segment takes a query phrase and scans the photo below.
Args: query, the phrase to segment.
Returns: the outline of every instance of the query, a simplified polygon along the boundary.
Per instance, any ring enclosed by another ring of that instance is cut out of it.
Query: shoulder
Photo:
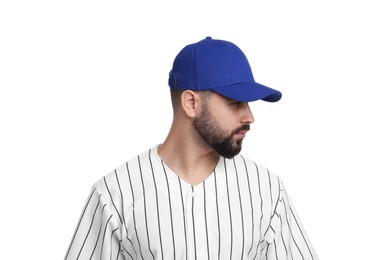
[[[141,165],[146,164],[146,161],[149,160],[149,157],[154,148],[151,148],[133,157],[120,165],[100,178],[94,183],[93,187],[96,187],[100,192],[104,194],[111,195],[117,193],[121,193],[123,189],[127,189],[131,184],[131,180],[137,176],[141,170]]]
[[[231,160],[234,160],[236,167],[240,168],[244,168],[249,172],[257,174],[261,176],[266,176],[271,179],[280,179],[278,175],[269,169],[265,166],[255,162],[255,161],[243,155],[240,154],[236,156]]]
[[[262,194],[271,194],[270,197],[277,197],[283,185],[282,179],[275,173],[266,167],[258,163],[253,160],[242,155],[237,155],[232,159],[238,172],[238,176],[239,175],[244,172],[247,178],[251,185],[256,186],[256,188],[260,190]]]

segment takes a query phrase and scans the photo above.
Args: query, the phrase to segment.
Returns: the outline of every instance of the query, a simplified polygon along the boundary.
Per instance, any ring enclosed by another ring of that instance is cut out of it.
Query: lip
[[[240,138],[244,138],[245,137],[247,132],[249,131],[245,130],[242,130],[237,132],[236,131],[235,135]]]

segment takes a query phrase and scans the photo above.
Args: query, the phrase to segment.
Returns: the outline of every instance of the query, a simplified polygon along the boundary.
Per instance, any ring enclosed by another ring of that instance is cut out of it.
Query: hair
[[[171,100],[173,111],[175,114],[176,112],[180,106],[181,102],[181,96],[184,91],[186,91],[187,90],[177,89],[172,89],[172,87],[170,91],[171,96]],[[206,102],[209,96],[212,92],[211,90],[202,90],[198,91],[194,91],[197,93],[205,100]]]
[[[181,94],[185,91],[183,90],[177,89],[173,89],[171,88],[170,92],[171,96],[171,100],[172,106],[174,113],[176,112],[181,102]]]

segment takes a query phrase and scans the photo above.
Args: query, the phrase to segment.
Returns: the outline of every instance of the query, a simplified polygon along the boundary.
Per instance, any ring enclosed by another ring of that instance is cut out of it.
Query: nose
[[[250,124],[254,123],[255,120],[248,103],[245,103],[244,109],[243,110],[242,123],[245,124]]]

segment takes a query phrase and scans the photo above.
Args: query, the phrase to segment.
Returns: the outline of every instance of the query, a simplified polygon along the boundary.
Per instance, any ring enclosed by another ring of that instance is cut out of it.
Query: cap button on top
[[[208,36],[205,38],[208,40],[212,40],[212,37]]]

